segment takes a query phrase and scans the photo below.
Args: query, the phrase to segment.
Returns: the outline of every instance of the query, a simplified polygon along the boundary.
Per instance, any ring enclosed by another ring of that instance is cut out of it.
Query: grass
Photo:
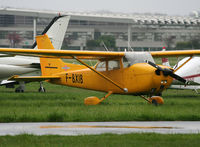
[[[105,93],[68,87],[48,84],[45,84],[47,91],[46,93],[38,93],[36,89],[40,88],[38,83],[32,83],[27,85],[26,93],[15,93],[13,89],[5,89],[4,87],[0,87],[0,122],[56,122],[79,121],[103,121],[148,120],[200,120],[200,95],[197,94],[190,90],[168,90],[163,93],[163,96],[165,100],[165,104],[161,106],[156,107],[146,103],[145,101],[138,97],[127,95],[112,95],[100,105],[94,106],[85,106],[83,103],[84,98],[93,95],[100,97],[104,96]],[[154,146],[152,147],[161,146],[165,147],[177,146],[186,147],[191,146],[195,147],[200,145],[200,134],[161,134],[147,133],[143,134],[137,133],[139,134],[125,134],[121,135],[113,134],[75,136],[57,136],[53,135],[47,136],[19,135],[15,136],[0,136],[0,147],[13,147],[11,146],[20,147],[27,146],[31,147],[36,146],[68,146],[88,146],[86,147],[95,146],[107,146],[111,147],[124,146]]]
[[[3,87],[0,87],[0,93],[1,91],[0,100],[0,122],[73,122],[77,121],[81,122],[86,121],[144,121],[148,120],[161,121],[168,120],[166,121],[183,120],[200,120],[200,96],[192,91],[188,90],[168,90],[163,93],[163,97],[165,101],[164,105],[156,107],[149,104],[145,101],[139,97],[135,96],[127,95],[112,95],[106,100],[102,104],[95,106],[86,106],[83,104],[84,98],[91,96],[103,97],[106,93],[63,86],[49,84],[45,84],[47,91],[46,93],[38,93],[37,90],[40,84],[36,83],[27,84],[27,89],[25,93],[15,93],[13,89],[7,89]]]
[[[175,134],[168,135],[166,134],[161,134],[147,133],[145,134],[130,134],[118,135],[110,134],[96,135],[74,136],[57,136],[53,135],[49,136],[38,136],[28,135],[6,136],[1,136],[0,139],[0,147],[14,147],[12,146],[19,147],[33,147],[38,146],[42,147],[53,146],[60,147],[58,146],[77,147],[87,147],[94,147],[92,146],[100,147],[105,146],[114,147],[123,146],[130,147],[128,146],[152,147],[150,146],[157,147],[161,147],[159,146],[166,147],[176,146],[185,147],[191,146],[195,147],[199,146],[200,142],[200,134],[187,134],[189,135]]]

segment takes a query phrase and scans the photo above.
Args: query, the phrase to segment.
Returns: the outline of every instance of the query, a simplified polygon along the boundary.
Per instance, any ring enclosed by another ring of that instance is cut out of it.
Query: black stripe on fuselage
[[[56,69],[59,67],[50,67],[46,66],[45,68],[49,68]]]

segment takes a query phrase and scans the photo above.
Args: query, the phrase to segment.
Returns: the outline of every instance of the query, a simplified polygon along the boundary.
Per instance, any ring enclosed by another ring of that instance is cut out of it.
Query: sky
[[[161,13],[171,15],[188,15],[190,12],[195,11],[200,11],[200,0],[0,0],[0,7],[24,8],[26,9],[47,10],[64,11],[77,12],[81,12],[88,11],[86,12],[103,11],[119,12],[126,13]]]

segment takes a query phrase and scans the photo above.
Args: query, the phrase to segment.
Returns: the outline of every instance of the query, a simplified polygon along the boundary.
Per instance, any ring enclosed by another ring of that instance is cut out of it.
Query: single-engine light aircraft
[[[2,53],[18,55],[39,56],[40,60],[42,76],[31,76],[27,77],[23,76],[14,76],[10,78],[10,80],[23,81],[41,81],[45,80],[51,83],[55,84],[64,85],[88,89],[107,92],[107,93],[104,97],[100,99],[94,96],[86,98],[84,102],[87,105],[95,105],[100,103],[110,95],[114,93],[122,94],[139,95],[147,101],[156,105],[165,103],[161,97],[160,97],[163,90],[169,87],[173,80],[174,79],[178,80],[183,83],[187,85],[187,81],[183,78],[175,74],[172,68],[170,67],[155,64],[153,57],[176,56],[181,56],[185,55],[190,56],[200,54],[200,50],[176,51],[168,51],[164,52],[160,51],[154,52],[115,52],[93,51],[81,51],[59,50],[55,50],[49,39],[47,35],[44,35],[36,37],[38,48],[37,50],[28,49],[15,49],[1,48],[0,51]],[[83,59],[96,59],[100,61],[94,66],[90,66],[83,61]],[[61,60],[61,58],[70,59],[75,59],[83,65],[79,65],[70,63],[66,63]]]

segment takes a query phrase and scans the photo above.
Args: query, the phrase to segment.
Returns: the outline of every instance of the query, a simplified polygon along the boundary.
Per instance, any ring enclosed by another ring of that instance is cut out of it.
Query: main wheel
[[[154,99],[153,98],[152,103],[153,105],[158,106],[158,102]]]
[[[164,101],[162,97],[158,96],[153,96],[150,98],[149,99],[152,103],[153,104],[156,106],[159,105],[164,104]]]
[[[38,92],[45,92],[46,91],[45,88],[41,88],[41,86],[38,90]]]
[[[18,93],[23,93],[25,91],[22,89],[16,89],[15,92]]]

